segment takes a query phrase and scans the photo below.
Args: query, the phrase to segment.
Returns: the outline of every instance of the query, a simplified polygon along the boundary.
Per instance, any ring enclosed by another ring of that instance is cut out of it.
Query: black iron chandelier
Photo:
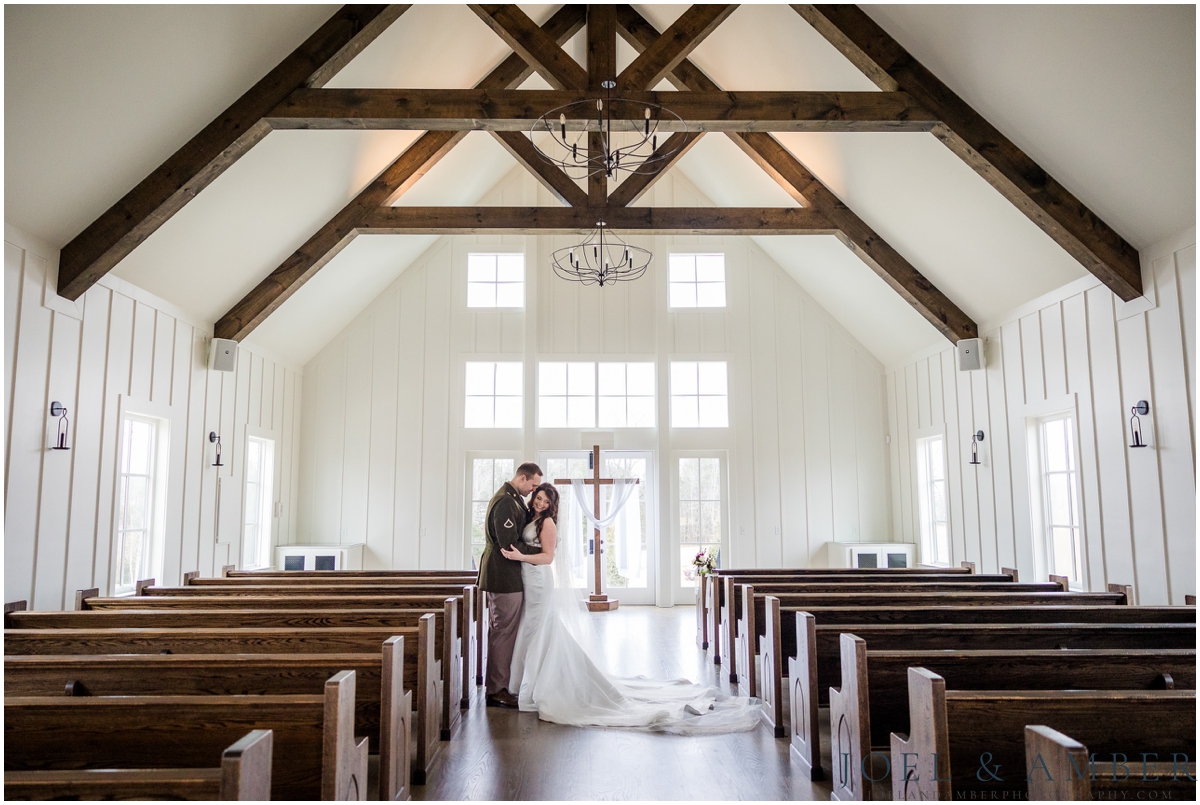
[[[605,222],[599,221],[594,231],[581,243],[554,251],[551,256],[551,264],[557,276],[586,285],[597,285],[601,287],[621,281],[636,280],[644,274],[652,259],[652,255],[648,250],[628,244],[607,228]]]
[[[530,133],[535,148],[543,159],[557,166],[573,179],[582,179],[601,173],[615,181],[621,172],[651,174],[662,168],[680,148],[674,147],[658,152],[658,132],[665,119],[675,131],[687,132],[687,126],[680,116],[660,105],[612,97],[615,81],[607,80],[601,83],[606,92],[605,99],[576,101],[550,110],[535,121]],[[586,130],[573,131],[573,138],[568,138],[568,117],[572,120],[590,119],[586,128],[600,133],[602,146],[598,154],[589,154]],[[618,146],[613,134],[619,139],[627,140],[626,144]]]

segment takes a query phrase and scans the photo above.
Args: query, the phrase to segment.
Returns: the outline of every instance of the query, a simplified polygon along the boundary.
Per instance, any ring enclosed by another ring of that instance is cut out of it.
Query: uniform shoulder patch
[[[511,519],[506,520],[504,524],[502,525],[506,528],[510,528],[514,527],[514,523]]]

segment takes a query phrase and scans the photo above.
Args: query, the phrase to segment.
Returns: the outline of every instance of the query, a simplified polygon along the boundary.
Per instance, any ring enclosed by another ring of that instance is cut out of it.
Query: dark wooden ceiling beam
[[[442,235],[498,233],[525,231],[547,234],[583,233],[593,230],[600,220],[621,233],[652,235],[765,235],[836,234],[836,228],[818,211],[802,208],[556,207],[404,207],[380,207],[364,219],[358,228],[359,234],[433,234]]]
[[[593,4],[588,7],[587,58],[588,88],[594,93],[602,93],[604,81],[616,80],[616,41],[617,35],[614,9],[610,4]],[[604,206],[608,201],[608,178],[605,172],[596,170],[587,176],[587,196],[592,206]],[[599,132],[590,132],[587,138],[588,158],[591,165],[600,164],[604,158],[604,141]]]
[[[588,194],[573,181],[564,171],[541,156],[534,147],[532,142],[526,134],[518,132],[491,132],[494,136],[518,162],[530,172],[540,184],[548,190],[563,204],[569,206],[588,206]]]
[[[690,7],[664,31],[654,44],[646,48],[617,78],[617,87],[621,90],[644,90],[653,88],[682,61],[737,8],[737,4],[698,4]]]
[[[862,220],[768,133],[728,133],[729,137],[793,197],[802,204],[823,214],[838,229],[838,236],[874,271],[949,340],[977,337],[978,327],[968,316]],[[619,28],[624,38],[636,49],[641,50],[654,44],[658,35],[654,27],[629,5],[618,5],[616,9]],[[694,92],[710,92],[720,89],[713,81],[688,60],[683,60],[667,78],[677,88]]]
[[[540,28],[515,4],[498,4],[492,5],[470,4],[470,8],[519,55],[529,64],[555,89],[581,89],[587,87],[587,72],[562,49],[559,43]]]
[[[1128,301],[1143,294],[1138,251],[918,61],[856,5],[792,5],[795,10],[884,91],[906,91],[944,123],[933,130],[936,136],[1063,248],[1123,300]]]
[[[328,89],[295,91],[266,117],[272,127],[282,129],[380,129],[528,131],[546,111],[572,103],[603,98],[605,93],[586,90],[503,90],[477,89]],[[686,92],[623,91],[622,98],[665,106],[680,117],[689,131],[723,131],[930,132],[941,122],[903,92],[745,91],[729,92],[718,90]],[[596,129],[594,102],[563,110],[570,130]],[[671,131],[682,126],[666,118],[660,124],[660,131]]]
[[[262,118],[298,87],[321,87],[407,9],[408,5],[348,5],[343,7],[291,54],[154,171],[62,248],[60,255],[58,293],[74,301],[250,149],[268,134],[271,128]]]
[[[609,195],[608,204],[614,206],[627,206],[638,200],[672,167],[680,160],[703,135],[703,132],[677,132],[667,139],[655,152],[655,157],[662,161],[654,161],[654,171],[643,173],[633,173],[625,176],[615,190]]]
[[[382,205],[391,204],[424,175],[465,136],[466,132],[435,131],[425,133],[304,244],[215,323],[214,332],[217,337],[242,340],[352,240],[362,219]],[[519,87],[533,72],[533,68],[515,52],[508,57],[476,86],[482,88]],[[542,28],[558,42],[566,41],[583,27],[586,13],[585,5],[571,4],[560,8]]]

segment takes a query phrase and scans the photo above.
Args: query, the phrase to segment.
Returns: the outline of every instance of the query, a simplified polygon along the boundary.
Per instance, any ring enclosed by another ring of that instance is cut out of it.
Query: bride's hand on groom
[[[510,547],[506,548],[501,548],[501,554],[506,558],[515,561],[522,561],[523,555],[514,547]]]

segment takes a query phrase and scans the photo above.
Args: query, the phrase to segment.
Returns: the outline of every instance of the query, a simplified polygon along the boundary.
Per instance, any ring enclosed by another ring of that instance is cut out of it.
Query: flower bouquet
[[[716,568],[719,551],[709,554],[707,548],[700,550],[695,556],[692,562],[699,576],[705,576],[711,574]]]

